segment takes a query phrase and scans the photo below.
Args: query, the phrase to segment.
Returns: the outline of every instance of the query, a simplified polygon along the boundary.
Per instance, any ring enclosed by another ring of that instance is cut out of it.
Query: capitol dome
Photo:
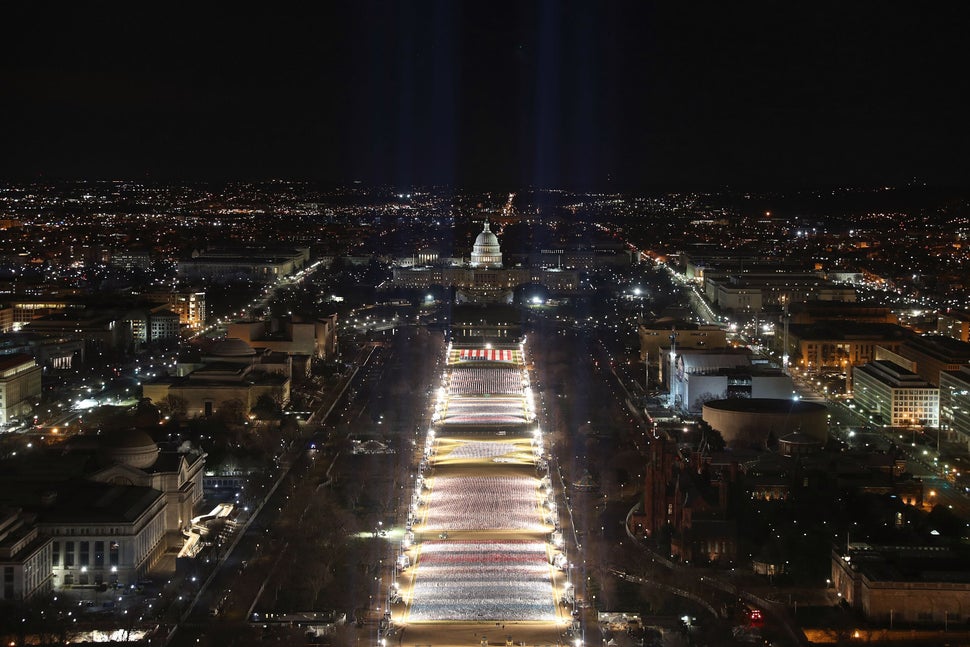
[[[502,266],[502,257],[501,250],[498,239],[494,233],[489,230],[489,222],[485,221],[483,230],[477,237],[473,247],[470,263],[471,267],[481,267],[485,268],[490,267],[496,268]]]

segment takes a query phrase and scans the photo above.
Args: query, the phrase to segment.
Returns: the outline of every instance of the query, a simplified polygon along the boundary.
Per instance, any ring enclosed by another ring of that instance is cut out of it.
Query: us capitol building
[[[470,259],[439,259],[435,257],[421,257],[422,265],[413,262],[409,265],[404,262],[398,263],[393,269],[393,285],[398,287],[425,288],[436,286],[456,288],[458,302],[499,303],[512,303],[515,287],[532,284],[541,285],[553,292],[576,292],[579,287],[578,271],[558,268],[532,267],[521,267],[503,268],[501,245],[486,219],[482,232],[478,234],[473,246]]]

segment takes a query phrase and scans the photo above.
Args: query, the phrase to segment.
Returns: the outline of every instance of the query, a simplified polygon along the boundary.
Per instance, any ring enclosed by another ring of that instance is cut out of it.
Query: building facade
[[[157,292],[145,293],[144,296],[150,300],[163,304],[170,310],[179,316],[179,323],[183,326],[193,329],[198,329],[204,326],[207,320],[206,303],[206,295],[204,291],[174,291],[172,292]]]
[[[939,314],[937,325],[937,331],[941,334],[963,342],[970,342],[970,313],[955,310]]]
[[[81,482],[68,484],[57,492],[56,500],[41,515],[38,526],[41,531],[52,538],[52,572],[55,589],[68,587],[107,584],[134,584],[156,565],[166,550],[165,497],[159,491],[146,487]]]
[[[320,359],[333,359],[336,349],[336,313],[327,317],[305,322],[287,318],[268,320],[253,320],[239,321],[229,324],[227,332],[228,337],[240,339],[254,348],[264,348],[294,356],[305,356]]]
[[[238,249],[214,249],[196,253],[191,259],[178,260],[177,275],[191,279],[203,279],[219,282],[238,280],[251,280],[264,283],[268,283],[302,270],[309,258],[309,248],[270,249],[266,248],[242,248]]]
[[[848,372],[851,367],[866,364],[876,359],[877,348],[881,347],[897,354],[908,332],[899,325],[852,323],[833,321],[812,324],[790,324],[788,334],[788,347],[784,348],[784,335],[777,332],[772,338],[773,349],[783,354],[787,353],[791,359],[791,364],[799,369],[810,372],[832,371],[841,373]]]
[[[502,268],[502,254],[498,239],[490,230],[488,221],[486,219],[483,230],[477,237],[472,250],[470,262],[470,266],[474,268]]]
[[[938,546],[875,546],[852,543],[845,549],[835,549],[832,554],[832,582],[835,589],[852,609],[858,610],[870,621],[896,626],[962,624],[970,618],[970,565],[949,549]],[[899,567],[905,562],[906,568]]]
[[[946,336],[938,335],[934,336],[914,336],[906,340],[900,347],[898,354],[914,362],[916,366],[915,371],[925,380],[935,385],[939,385],[941,371],[956,371],[963,365],[970,364],[970,343],[959,341]]]
[[[32,356],[18,353],[9,355],[0,356],[0,424],[6,424],[13,419],[29,415],[33,408],[33,400],[39,398],[41,394],[41,369]]]
[[[284,353],[275,353],[267,349],[255,350],[239,338],[228,338],[217,343],[203,359],[201,365],[179,366],[175,377],[163,377],[142,384],[143,395],[157,405],[184,407],[184,415],[190,417],[201,416],[208,417],[226,408],[238,408],[242,414],[248,414],[256,405],[262,396],[268,396],[281,407],[289,402],[292,370],[292,358]]]
[[[712,274],[708,272],[704,279],[705,294],[709,301],[722,310],[738,313],[759,313],[766,309],[777,309],[786,304],[811,301],[852,302],[856,300],[855,288],[836,284],[814,273],[795,273],[773,272],[768,273]]]
[[[666,355],[673,344],[679,349],[722,349],[727,347],[726,331],[718,325],[701,325],[684,322],[678,322],[665,325],[656,322],[638,326],[638,333],[640,341],[640,361],[650,361],[655,365],[660,359],[661,355]]]
[[[52,539],[41,534],[30,516],[24,515],[20,509],[0,509],[0,581],[0,601],[24,601],[52,590]]]
[[[501,248],[497,237],[486,222],[483,230],[476,239],[471,256],[467,263],[457,259],[451,259],[447,264],[439,261],[430,266],[396,265],[393,269],[392,285],[399,287],[426,289],[434,286],[453,287],[458,290],[458,300],[466,302],[511,302],[514,288],[529,284],[541,285],[553,292],[576,292],[580,287],[578,271],[546,267],[525,267],[503,268]]]
[[[857,403],[883,423],[895,427],[927,426],[932,427],[939,427],[940,390],[916,374],[888,360],[879,360],[853,368],[854,397]]]
[[[970,449],[970,367],[965,366],[956,371],[943,371],[940,375],[940,407],[941,431],[948,440],[963,443]]]

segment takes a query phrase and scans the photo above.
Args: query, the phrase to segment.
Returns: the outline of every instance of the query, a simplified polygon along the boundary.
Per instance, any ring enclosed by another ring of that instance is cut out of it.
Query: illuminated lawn
[[[431,541],[423,544],[412,595],[413,601],[409,616],[410,621],[556,621],[556,612],[553,602],[553,591],[545,544],[535,541]]]
[[[438,477],[434,480],[423,529],[435,531],[468,530],[543,530],[537,509],[537,479],[523,476],[462,476],[458,477]]]

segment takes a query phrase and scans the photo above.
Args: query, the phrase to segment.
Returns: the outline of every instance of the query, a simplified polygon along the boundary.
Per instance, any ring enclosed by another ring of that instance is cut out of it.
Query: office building
[[[877,360],[867,365],[853,367],[854,396],[856,401],[867,413],[872,414],[877,421],[893,427],[910,427],[914,426],[937,427],[939,423],[939,412],[940,394],[939,389],[915,373],[888,360]]]
[[[8,355],[0,355],[0,424],[7,424],[15,418],[22,418],[31,414],[35,403],[41,396],[41,369],[32,356],[20,353]]]
[[[940,376],[940,421],[942,433],[948,440],[965,444],[970,451],[970,367],[965,366],[956,371],[941,371]]]

